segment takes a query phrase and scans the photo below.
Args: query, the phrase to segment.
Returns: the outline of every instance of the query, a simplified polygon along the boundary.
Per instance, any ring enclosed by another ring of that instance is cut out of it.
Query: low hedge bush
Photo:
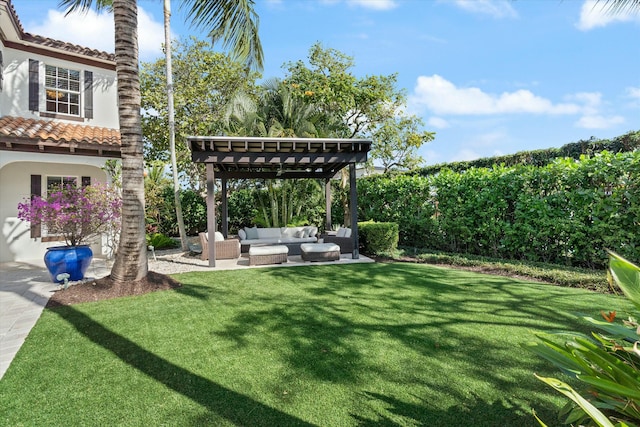
[[[398,233],[399,228],[397,223],[387,222],[378,222],[368,221],[358,223],[359,240],[364,252],[375,255],[387,253],[391,253],[396,250],[399,237]]]

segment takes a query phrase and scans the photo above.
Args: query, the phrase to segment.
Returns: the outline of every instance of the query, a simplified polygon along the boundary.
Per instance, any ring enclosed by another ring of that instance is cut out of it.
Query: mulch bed
[[[163,290],[175,289],[182,286],[180,282],[166,275],[150,271],[144,279],[122,285],[116,285],[109,276],[91,281],[70,286],[66,289],[56,291],[48,301],[47,308],[71,305],[86,302],[92,302],[126,296],[137,295]]]

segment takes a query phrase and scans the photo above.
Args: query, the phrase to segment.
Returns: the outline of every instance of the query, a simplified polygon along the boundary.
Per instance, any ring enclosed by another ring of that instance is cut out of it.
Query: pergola
[[[349,167],[351,225],[354,251],[352,255],[354,259],[359,258],[357,220],[356,163],[366,162],[371,145],[371,140],[355,139],[294,138],[231,137],[226,136],[189,136],[187,141],[194,163],[206,163],[207,187],[207,226],[210,237],[217,231],[214,186],[215,178],[221,179],[221,197],[222,233],[226,238],[228,234],[227,185],[228,179],[299,179],[304,178],[323,179],[325,183],[326,229],[331,230],[331,190],[330,181],[342,168]],[[215,267],[215,244],[209,244],[209,266]]]

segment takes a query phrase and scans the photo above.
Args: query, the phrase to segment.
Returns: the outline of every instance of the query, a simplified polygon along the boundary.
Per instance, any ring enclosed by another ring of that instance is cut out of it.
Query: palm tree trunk
[[[170,23],[171,10],[170,5],[170,0],[164,0],[164,21],[165,43],[166,69],[168,108],[169,131],[170,153],[173,178],[175,208],[182,250],[184,251],[188,250],[188,245],[184,222],[180,196],[180,187],[178,179],[178,172],[176,156],[175,139],[175,122],[172,73],[171,52]]]
[[[117,284],[124,284],[147,277],[148,265],[145,236],[143,144],[140,111],[141,101],[138,68],[137,13],[137,1],[127,0],[113,0],[115,31],[115,46],[119,118],[122,145],[121,149],[122,159],[122,227],[119,245],[114,264],[111,271],[111,278]]]

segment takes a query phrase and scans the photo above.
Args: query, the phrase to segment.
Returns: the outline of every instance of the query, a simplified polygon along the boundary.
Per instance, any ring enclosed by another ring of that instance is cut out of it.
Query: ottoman
[[[302,243],[300,246],[302,260],[314,262],[315,261],[334,261],[340,259],[340,246],[333,243]]]
[[[279,264],[287,261],[288,253],[288,247],[283,245],[273,245],[271,246],[251,246],[249,250],[249,266],[257,265]]]

